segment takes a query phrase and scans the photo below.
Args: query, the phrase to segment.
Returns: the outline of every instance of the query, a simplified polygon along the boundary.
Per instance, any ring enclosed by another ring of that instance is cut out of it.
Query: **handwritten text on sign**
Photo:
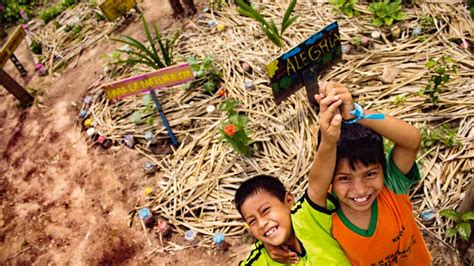
[[[102,85],[108,98],[112,100],[123,98],[127,96],[139,94],[154,89],[162,89],[192,81],[194,80],[193,72],[190,66],[187,63],[160,69],[156,71],[118,81]]]
[[[103,2],[99,4],[99,6],[109,21],[113,21],[117,19],[119,17],[126,14],[132,7],[136,6],[136,1],[134,0],[104,0]]]
[[[23,30],[21,26],[18,26],[14,32],[8,40],[3,46],[0,51],[0,68],[2,68],[19,45],[26,34],[24,30]]]
[[[342,56],[340,37],[337,22],[334,22],[319,32],[315,34],[300,44],[273,61],[267,65],[267,70],[270,78],[272,89],[276,103],[278,104],[302,87],[304,86],[303,72],[311,68],[312,72],[319,73],[324,69],[331,65],[331,63]]]

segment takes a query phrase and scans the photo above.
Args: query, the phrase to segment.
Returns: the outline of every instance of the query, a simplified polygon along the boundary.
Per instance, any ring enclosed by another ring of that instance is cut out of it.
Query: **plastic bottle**
[[[184,237],[185,239],[186,240],[192,243],[193,244],[195,243],[197,234],[195,231],[191,230],[187,230],[185,233]]]
[[[172,230],[170,225],[165,221],[159,221],[157,225],[157,229],[156,231],[159,235],[160,233],[162,237],[167,238],[171,236]]]
[[[220,233],[215,233],[213,237],[214,242],[216,246],[216,249],[222,252],[226,251],[228,248],[228,246],[225,240],[225,238],[224,234]]]
[[[153,227],[154,223],[154,218],[152,214],[148,208],[144,208],[140,209],[138,214],[139,214],[140,219],[143,221],[146,227]]]

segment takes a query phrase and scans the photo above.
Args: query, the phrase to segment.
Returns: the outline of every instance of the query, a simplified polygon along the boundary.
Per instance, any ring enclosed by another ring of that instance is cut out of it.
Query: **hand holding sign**
[[[314,95],[318,93],[317,77],[324,71],[330,67],[338,60],[342,57],[342,52],[339,31],[336,21],[309,38],[296,47],[287,52],[267,65],[267,69],[270,79],[275,101],[278,104],[302,87],[306,86],[309,101],[315,104]]]

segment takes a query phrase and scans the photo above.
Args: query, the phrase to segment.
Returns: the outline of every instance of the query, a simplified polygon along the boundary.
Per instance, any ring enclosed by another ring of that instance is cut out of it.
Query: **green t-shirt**
[[[384,185],[396,194],[398,195],[403,194],[408,194],[411,186],[419,182],[420,180],[420,172],[418,167],[416,163],[415,163],[407,174],[404,174],[401,172],[393,161],[393,148],[391,148],[386,158],[386,167],[384,175],[385,175],[384,181]]]
[[[335,239],[331,235],[332,220],[331,215],[336,209],[336,202],[333,196],[328,194],[327,209],[319,206],[311,201],[306,193],[292,208],[291,215],[292,225],[296,236],[299,241],[303,251],[300,255],[299,263],[294,265],[303,265],[307,266],[314,265],[350,265],[350,264],[341,248]],[[252,245],[252,250],[246,259],[240,262],[240,266],[262,266],[273,265],[280,266],[284,264],[273,261],[265,249],[263,243],[259,241]]]

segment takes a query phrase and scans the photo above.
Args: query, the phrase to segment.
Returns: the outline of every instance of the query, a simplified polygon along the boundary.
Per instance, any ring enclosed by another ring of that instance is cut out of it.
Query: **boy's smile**
[[[265,191],[261,191],[247,198],[242,205],[241,211],[245,221],[249,226],[251,232],[255,238],[265,243],[276,246],[284,244],[291,240],[294,236],[291,221],[291,207],[294,201],[293,197],[288,192],[284,202],[281,201],[276,197]]]
[[[333,189],[337,196],[341,204],[341,208],[346,215],[349,215],[355,211],[360,212],[370,211],[372,205],[383,188],[384,175],[382,165],[379,163],[371,164],[367,166],[359,162],[356,163],[354,171],[351,167],[348,160],[344,158],[337,163],[333,183]]]

